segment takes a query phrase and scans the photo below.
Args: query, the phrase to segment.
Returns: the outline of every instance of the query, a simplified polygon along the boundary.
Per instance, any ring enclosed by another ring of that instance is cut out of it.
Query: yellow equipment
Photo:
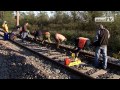
[[[76,61],[70,62],[68,66],[72,66],[81,64],[81,59],[80,61],[77,57],[75,60]]]
[[[74,58],[75,60],[75,53],[73,53],[71,55],[73,60]]]
[[[75,58],[75,53],[72,53],[71,55],[71,59],[69,59],[70,61],[68,63],[68,60],[66,65],[69,66],[73,66],[81,64],[81,60],[77,58]],[[66,58],[66,60],[67,60],[67,59]]]

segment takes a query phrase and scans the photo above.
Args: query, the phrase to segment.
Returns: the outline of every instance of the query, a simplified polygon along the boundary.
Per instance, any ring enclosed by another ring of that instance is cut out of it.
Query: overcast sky
[[[52,11],[45,11],[48,13],[49,17],[53,15],[51,12]],[[38,15],[36,14],[40,12],[38,11],[34,11],[35,15]],[[30,12],[28,11],[19,11],[22,12]]]

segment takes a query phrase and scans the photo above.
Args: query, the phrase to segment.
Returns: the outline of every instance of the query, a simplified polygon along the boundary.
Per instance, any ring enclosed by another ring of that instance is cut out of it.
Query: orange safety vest
[[[86,42],[88,39],[89,38],[79,37],[79,41],[78,46],[80,49],[84,48],[84,46]]]

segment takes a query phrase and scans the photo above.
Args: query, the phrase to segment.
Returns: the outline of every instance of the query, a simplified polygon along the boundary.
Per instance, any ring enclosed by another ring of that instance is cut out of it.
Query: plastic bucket
[[[65,65],[69,65],[69,64],[71,61],[71,59],[67,58],[65,58],[64,63],[65,61]]]

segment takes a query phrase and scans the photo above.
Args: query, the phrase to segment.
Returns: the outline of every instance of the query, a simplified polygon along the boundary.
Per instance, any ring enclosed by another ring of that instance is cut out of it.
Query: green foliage
[[[31,12],[27,15],[23,14],[24,18],[20,20],[22,23],[26,21],[27,19],[30,24],[30,29],[33,30],[40,29],[49,30],[52,34],[53,35],[57,32],[58,32],[64,35],[68,38],[67,44],[71,44],[73,43],[73,39],[77,37],[81,36],[85,37],[90,38],[91,41],[93,41],[96,31],[96,24],[100,24],[99,23],[95,23],[94,20],[95,17],[104,16],[108,16],[108,12],[109,14],[110,12],[102,11],[86,11],[82,12],[78,11],[72,11],[67,14],[66,12],[62,11],[55,11],[53,16],[52,17],[48,17],[47,13],[43,11],[39,11],[41,12],[35,18],[34,14],[31,14],[34,12]],[[116,15],[114,14],[117,13],[117,15],[115,17],[115,22],[111,23],[102,23],[107,26],[107,28],[110,32],[111,36],[109,42],[108,49],[116,52],[118,51],[120,47],[119,43],[120,43],[119,39],[120,31],[120,14],[119,12],[111,12],[111,16],[112,15]]]
[[[117,53],[113,53],[112,55],[115,59],[116,58],[120,60],[120,50],[119,53],[115,54]]]
[[[62,11],[53,11],[54,15],[50,17],[48,15],[45,11],[39,11],[39,13],[36,17],[33,11],[29,11],[27,14],[23,12],[20,12],[20,25],[22,25],[27,21],[28,21],[30,26],[29,25],[29,30],[33,31],[34,30],[42,29],[45,30],[49,30],[51,32],[52,36],[57,32],[62,34],[66,36],[67,38],[68,39],[66,44],[73,44],[74,38],[81,37],[81,36],[84,37],[90,38],[90,39],[92,42],[96,33],[96,29],[97,29],[96,25],[100,23],[95,23],[94,18],[95,20],[95,17],[105,16],[109,16],[111,15],[115,17],[115,21],[111,23],[103,23],[101,24],[105,25],[110,32],[111,36],[109,40],[108,49],[108,50],[112,52],[113,51],[114,53],[120,51],[120,11],[66,11],[68,12]],[[0,27],[5,19],[8,23],[9,28],[13,28],[15,25],[15,18],[13,14],[13,11],[0,11]]]
[[[113,37],[112,35],[109,41],[108,49],[112,51],[116,52],[120,51],[120,36],[117,35]]]
[[[88,15],[89,21],[95,22],[94,21],[95,17],[99,17],[103,15],[102,11],[88,11]]]
[[[13,11],[4,11],[3,10],[4,14],[0,21],[0,25],[2,25],[3,21],[7,21],[9,29],[13,28],[15,25],[15,17],[13,15]]]

